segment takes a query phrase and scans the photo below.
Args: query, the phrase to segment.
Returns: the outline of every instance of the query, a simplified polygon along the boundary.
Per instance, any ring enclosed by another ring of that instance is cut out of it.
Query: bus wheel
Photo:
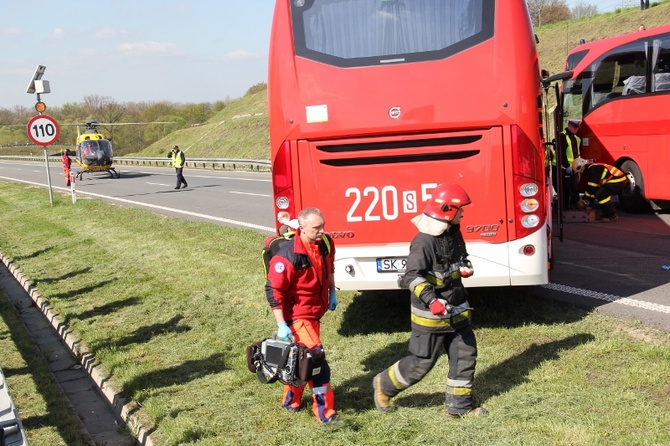
[[[626,187],[619,195],[619,199],[622,207],[626,212],[633,213],[639,213],[649,211],[649,205],[646,199],[644,191],[644,184],[641,172],[639,168],[635,162],[628,160],[623,163],[620,168],[625,174],[629,181]]]

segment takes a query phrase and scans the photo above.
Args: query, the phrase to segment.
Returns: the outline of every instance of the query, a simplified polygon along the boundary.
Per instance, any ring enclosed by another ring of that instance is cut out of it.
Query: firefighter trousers
[[[444,348],[448,356],[449,367],[446,390],[446,409],[449,414],[461,415],[473,410],[472,392],[477,354],[476,338],[470,324],[449,333],[430,333],[413,331],[409,344],[410,355],[398,361],[380,374],[381,391],[387,396],[392,397],[420,381],[433,368]]]

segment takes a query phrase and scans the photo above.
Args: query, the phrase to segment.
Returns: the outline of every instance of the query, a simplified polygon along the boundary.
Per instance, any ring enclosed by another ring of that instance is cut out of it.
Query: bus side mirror
[[[543,79],[542,80],[543,86],[546,88],[553,82],[561,80],[569,79],[572,77],[573,73],[572,71],[567,71],[565,72],[559,73],[548,77]]]

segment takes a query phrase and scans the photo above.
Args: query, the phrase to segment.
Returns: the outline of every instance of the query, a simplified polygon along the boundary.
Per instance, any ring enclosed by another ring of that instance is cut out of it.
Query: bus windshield
[[[310,0],[292,1],[291,9],[296,53],[303,57],[337,66],[348,67],[440,59],[463,50],[491,37],[493,33],[494,2],[485,0],[465,0],[457,2],[448,2],[432,0],[413,0],[409,3],[390,0]]]

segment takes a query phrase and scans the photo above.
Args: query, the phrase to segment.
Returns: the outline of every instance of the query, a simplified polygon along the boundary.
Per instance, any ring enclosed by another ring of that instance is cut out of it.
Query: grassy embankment
[[[339,309],[323,318],[323,336],[332,368],[340,421],[336,428],[319,428],[308,410],[294,415],[279,408],[280,385],[263,385],[245,368],[245,346],[272,333],[274,326],[264,298],[259,251],[263,236],[252,231],[179,220],[84,198],[73,205],[59,192],[51,209],[44,190],[0,182],[0,251],[13,258],[102,364],[116,383],[142,408],[137,414],[155,426],[154,438],[157,445],[290,444],[353,444],[521,444],[591,445],[670,444],[667,415],[670,405],[670,334],[562,305],[536,300],[524,289],[473,289],[474,322],[480,349],[475,396],[492,411],[489,418],[453,420],[444,416],[445,357],[425,380],[396,399],[397,410],[387,414],[376,412],[371,395],[371,378],[406,353],[409,327],[407,292],[369,293],[341,292]],[[35,378],[22,359],[31,353],[22,342],[12,356],[2,356],[2,367],[25,372],[12,374],[10,384],[23,415],[31,421],[30,399],[43,398],[41,386],[18,390]],[[31,444],[49,444],[37,440],[33,422],[28,422]],[[5,321],[12,319],[11,308],[2,307]]]

